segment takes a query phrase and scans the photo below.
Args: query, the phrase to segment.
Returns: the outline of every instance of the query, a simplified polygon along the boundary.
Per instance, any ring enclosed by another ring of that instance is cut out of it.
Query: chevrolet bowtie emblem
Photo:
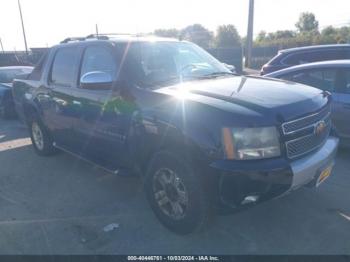
[[[326,128],[326,123],[323,121],[318,122],[315,126],[314,131],[314,132],[317,136],[322,134]]]

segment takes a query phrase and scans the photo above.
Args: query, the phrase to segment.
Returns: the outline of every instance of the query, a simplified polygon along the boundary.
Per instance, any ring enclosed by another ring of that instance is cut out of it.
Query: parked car
[[[53,155],[59,149],[94,163],[111,172],[126,175],[138,174],[143,180],[147,198],[155,214],[163,225],[174,232],[185,234],[204,228],[212,216],[222,210],[238,210],[283,195],[303,186],[319,186],[331,173],[339,140],[331,134],[330,110],[331,94],[317,89],[284,81],[234,75],[225,66],[199,47],[189,42],[162,38],[144,37],[100,36],[67,40],[53,48],[34,70],[27,80],[15,80],[13,92],[16,108],[23,121],[28,125],[34,149],[41,156]]]
[[[17,77],[22,77],[25,75],[27,75],[32,71],[33,67],[23,66],[10,66],[8,67],[0,67],[0,117],[5,118],[10,118],[15,116],[15,109],[11,91],[12,83],[13,79]]]
[[[325,45],[313,46],[301,47],[283,50],[280,50],[278,54],[262,67],[261,71],[261,75],[263,75],[286,68],[297,65],[302,64],[322,61],[350,59],[350,44],[336,44],[334,45]]]
[[[265,75],[267,77],[277,78],[300,83],[318,88],[322,90],[330,92],[333,94],[332,107],[332,120],[338,134],[341,138],[341,145],[350,145],[350,126],[349,122],[350,116],[350,60],[339,60],[337,61],[329,61],[306,64],[292,67],[278,71]],[[300,86],[296,87],[300,89]]]

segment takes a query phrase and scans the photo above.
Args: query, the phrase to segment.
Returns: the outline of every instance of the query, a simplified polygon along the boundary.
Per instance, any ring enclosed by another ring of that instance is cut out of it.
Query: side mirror
[[[223,65],[233,73],[236,73],[236,70],[234,65],[230,65],[230,64],[223,63]]]
[[[80,80],[80,87],[84,89],[108,89],[112,88],[112,78],[111,74],[105,72],[99,71],[92,71],[94,72],[89,72],[83,75]]]

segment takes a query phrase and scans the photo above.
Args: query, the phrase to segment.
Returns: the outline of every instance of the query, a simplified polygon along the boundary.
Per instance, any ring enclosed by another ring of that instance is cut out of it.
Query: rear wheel
[[[170,230],[179,234],[187,234],[205,229],[212,217],[212,211],[210,199],[210,194],[204,190],[203,183],[204,177],[200,177],[195,174],[186,162],[175,155],[171,153],[162,151],[156,154],[150,164],[146,176],[145,187],[146,195],[155,214],[162,224]]]
[[[31,140],[34,148],[37,154],[41,156],[47,156],[55,154],[57,150],[53,145],[53,141],[48,131],[45,127],[37,117],[34,117],[32,121],[30,123],[30,128]]]

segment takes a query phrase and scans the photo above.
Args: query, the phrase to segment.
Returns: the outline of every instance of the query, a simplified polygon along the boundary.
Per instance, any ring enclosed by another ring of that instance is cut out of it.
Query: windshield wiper
[[[227,72],[222,71],[218,72],[215,72],[201,76],[204,78],[218,77],[226,75],[232,75],[237,76],[238,74],[231,72]]]

